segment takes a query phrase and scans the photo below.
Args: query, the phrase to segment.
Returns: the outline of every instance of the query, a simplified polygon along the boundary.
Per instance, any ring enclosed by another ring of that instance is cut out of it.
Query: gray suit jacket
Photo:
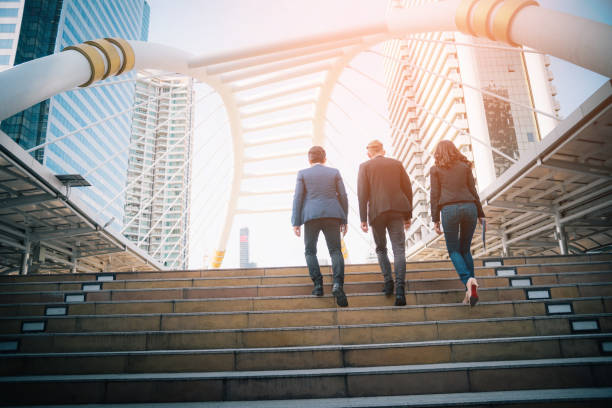
[[[325,218],[336,218],[340,219],[342,224],[347,224],[348,204],[347,196],[341,175],[337,169],[325,166],[320,164],[317,164],[309,168],[298,171],[293,203],[292,222],[292,226],[299,226],[312,219]]]

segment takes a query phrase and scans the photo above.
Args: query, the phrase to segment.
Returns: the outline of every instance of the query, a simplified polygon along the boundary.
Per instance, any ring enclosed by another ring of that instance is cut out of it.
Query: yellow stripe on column
[[[224,258],[225,251],[216,251],[214,257],[213,256],[212,267],[215,268],[219,268],[221,265]]]
[[[128,72],[133,69],[135,62],[135,55],[133,49],[127,40],[119,38],[104,38],[108,41],[115,45],[122,52],[123,56],[122,62],[121,66],[116,74],[117,75]]]
[[[99,49],[103,53],[106,58],[106,70],[104,75],[101,79],[105,79],[111,75],[115,75],[121,67],[121,57],[116,47],[112,45],[112,43],[105,39],[98,39],[93,41],[87,41],[84,43],[92,45]]]
[[[476,3],[480,0],[462,0],[458,7],[456,11],[455,18],[455,23],[459,31],[465,34],[476,36],[471,25],[471,16],[472,10]]]
[[[341,239],[341,249],[343,256],[344,259],[346,260],[348,257],[348,251],[346,247],[345,243],[343,239]]]
[[[518,12],[522,9],[529,6],[539,6],[539,2],[532,0],[506,0],[497,10],[493,19],[493,36],[496,41],[504,42],[513,46],[519,46],[519,44],[513,42],[510,37],[510,30],[512,21]]]
[[[105,72],[105,62],[103,56],[97,48],[91,45],[87,44],[80,44],[75,46],[69,46],[63,49],[62,52],[64,51],[73,50],[78,52],[84,56],[87,60],[90,66],[91,72],[89,80],[82,84],[78,87],[86,87],[95,82],[99,80],[104,76]]]
[[[495,7],[505,0],[482,0],[475,6],[473,14],[472,27],[476,35],[480,37],[487,37],[492,40],[494,40],[493,35],[489,27],[489,23],[490,17]]]
[[[134,51],[128,41],[120,38],[107,38],[91,41],[87,41],[81,44],[66,47],[61,51],[75,50],[84,56],[87,60],[90,66],[91,74],[89,80],[78,87],[86,87],[97,81],[105,79],[111,75],[119,75],[132,70],[135,64],[135,56]]]

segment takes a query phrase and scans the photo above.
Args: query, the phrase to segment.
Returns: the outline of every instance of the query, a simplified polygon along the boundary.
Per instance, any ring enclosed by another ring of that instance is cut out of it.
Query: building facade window
[[[0,33],[14,33],[16,29],[16,24],[0,24]]]
[[[17,8],[0,8],[0,17],[17,17],[19,9]]]

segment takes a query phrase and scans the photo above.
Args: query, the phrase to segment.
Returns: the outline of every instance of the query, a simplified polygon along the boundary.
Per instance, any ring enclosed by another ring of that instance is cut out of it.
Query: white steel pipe
[[[612,77],[612,26],[606,24],[545,8],[532,6],[525,8],[518,12],[510,27],[510,38],[515,42],[547,53],[608,77]]]

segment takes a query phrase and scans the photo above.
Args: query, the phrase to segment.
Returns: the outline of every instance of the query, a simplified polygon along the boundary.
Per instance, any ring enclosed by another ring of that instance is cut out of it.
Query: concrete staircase
[[[462,306],[463,290],[450,262],[408,262],[406,307],[393,307],[394,298],[381,294],[382,280],[377,265],[347,266],[345,289],[350,307],[338,309],[331,294],[331,270],[324,267],[325,297],[310,296],[312,286],[305,268],[291,268],[14,276],[0,276],[0,405],[73,404],[121,404],[163,402],[165,406],[192,406],[186,402],[201,402],[197,407],[273,407],[538,406],[609,406],[612,400],[612,253],[581,256],[517,258],[476,260],[480,302],[476,307]]]

